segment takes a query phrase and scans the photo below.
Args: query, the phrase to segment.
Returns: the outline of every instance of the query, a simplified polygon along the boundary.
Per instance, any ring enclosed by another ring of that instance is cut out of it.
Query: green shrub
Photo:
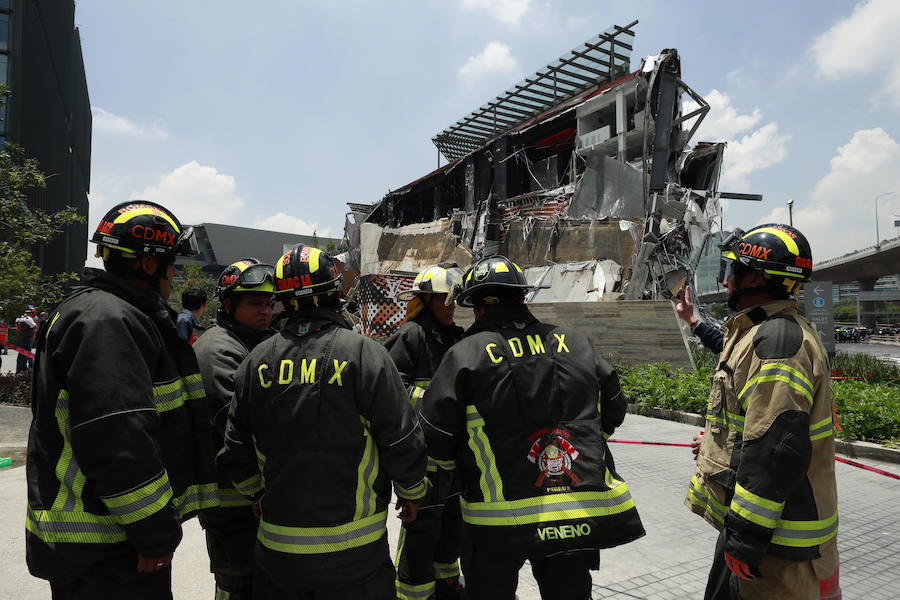
[[[830,368],[835,375],[841,377],[848,377],[854,379],[861,379],[873,383],[882,383],[896,386],[900,386],[900,367],[866,354],[857,354],[837,353],[830,363]]]
[[[839,439],[875,442],[893,447],[900,446],[900,389],[892,383],[872,383],[862,380],[832,381],[832,389],[843,431],[838,434]],[[617,366],[623,389],[629,402],[652,408],[658,408],[705,414],[710,387],[710,370],[705,368],[692,373],[673,368],[666,363],[653,363],[629,367]]]
[[[705,414],[710,383],[708,370],[692,372],[674,368],[666,363],[651,363],[643,365],[618,369],[623,389],[629,402],[648,407],[670,409]]]
[[[863,381],[832,381],[832,387],[840,421],[843,431],[838,433],[838,438],[845,440],[858,440],[879,443],[895,447],[900,443],[900,389],[893,385],[868,383]]]
[[[32,373],[30,370],[16,374],[0,374],[0,403],[10,404],[20,406],[29,406],[31,402],[31,379]]]

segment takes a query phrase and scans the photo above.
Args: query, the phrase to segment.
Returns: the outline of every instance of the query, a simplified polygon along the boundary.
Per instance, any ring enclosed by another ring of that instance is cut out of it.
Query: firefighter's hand
[[[733,557],[733,556],[726,552],[725,555],[726,566],[737,576],[745,580],[752,580],[754,576],[751,571],[750,565]]]
[[[397,518],[404,522],[408,523],[414,521],[416,518],[419,507],[418,503],[400,498],[399,497],[394,508],[400,511]]]
[[[260,518],[261,516],[261,511],[260,500],[256,500],[252,502],[251,508],[253,513],[255,517]]]
[[[694,305],[692,295],[688,287],[684,287],[674,299],[675,303],[675,310],[678,316],[686,323],[692,327],[699,321],[694,314]]]
[[[140,556],[138,557],[137,570],[139,572],[146,573],[158,571],[170,565],[174,554],[170,554],[166,556],[155,558]]]
[[[693,455],[693,458],[696,462],[699,452],[704,433],[704,430],[701,430],[697,436],[691,441],[691,451]]]

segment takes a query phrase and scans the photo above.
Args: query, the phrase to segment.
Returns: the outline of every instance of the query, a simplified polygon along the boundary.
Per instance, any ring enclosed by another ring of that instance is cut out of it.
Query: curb
[[[877,444],[866,442],[849,442],[835,439],[835,452],[851,458],[865,458],[878,460],[895,464],[900,464],[900,450],[888,448]],[[705,425],[705,418],[697,414],[667,409],[651,408],[635,404],[628,404],[626,409],[629,413],[687,424],[701,427]]]

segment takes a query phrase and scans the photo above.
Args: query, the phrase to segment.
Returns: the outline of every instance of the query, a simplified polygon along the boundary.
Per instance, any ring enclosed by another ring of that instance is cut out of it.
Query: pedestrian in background
[[[33,305],[27,305],[24,314],[16,319],[17,338],[18,346],[23,350],[30,353],[32,351],[38,326],[38,320],[36,314],[36,307]],[[17,358],[16,372],[20,373],[33,367],[33,359],[20,351]]]
[[[198,287],[191,287],[181,294],[182,309],[177,319],[177,330],[179,337],[193,345],[204,330],[200,323],[200,319],[205,311],[207,306],[207,296],[205,292]]]

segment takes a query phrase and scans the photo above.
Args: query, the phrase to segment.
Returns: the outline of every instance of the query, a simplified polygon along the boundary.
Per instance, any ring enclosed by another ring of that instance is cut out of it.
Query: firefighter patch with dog
[[[569,440],[571,433],[559,428],[538,430],[528,438],[532,443],[528,456],[528,460],[536,465],[541,472],[534,483],[535,487],[542,488],[547,492],[569,491],[573,485],[580,483],[581,479],[573,472],[573,462],[579,458],[579,452]]]

